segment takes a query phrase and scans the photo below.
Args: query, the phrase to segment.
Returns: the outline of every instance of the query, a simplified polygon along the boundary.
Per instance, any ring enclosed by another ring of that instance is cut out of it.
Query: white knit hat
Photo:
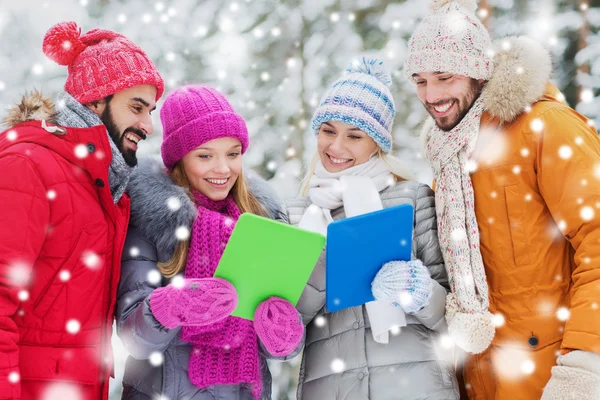
[[[404,75],[410,79],[414,73],[429,72],[446,72],[478,79],[488,80],[492,74],[494,65],[492,60],[491,43],[488,31],[474,13],[477,7],[476,0],[433,0],[431,5],[432,11],[421,22],[410,39],[408,53],[404,66]]]

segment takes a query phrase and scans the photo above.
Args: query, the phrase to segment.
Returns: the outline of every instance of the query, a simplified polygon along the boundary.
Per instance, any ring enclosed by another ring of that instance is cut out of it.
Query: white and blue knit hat
[[[321,125],[326,122],[331,121],[343,122],[356,127],[360,129],[373,139],[376,143],[385,153],[390,153],[392,146],[392,128],[395,115],[395,105],[389,87],[391,83],[391,78],[388,72],[383,68],[383,62],[365,57],[356,61],[346,70],[346,74],[335,82],[331,88],[327,91],[315,111],[312,121],[313,132],[318,135]]]

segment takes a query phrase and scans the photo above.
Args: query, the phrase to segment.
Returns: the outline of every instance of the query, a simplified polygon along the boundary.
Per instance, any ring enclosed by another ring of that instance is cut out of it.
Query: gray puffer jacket
[[[325,250],[321,256],[297,306],[307,324],[306,341],[302,362],[298,398],[302,400],[447,400],[460,398],[451,354],[440,345],[439,336],[446,328],[444,313],[448,283],[437,236],[437,227],[433,191],[425,185],[410,181],[403,181],[380,192],[384,208],[410,203],[415,209],[415,222],[412,252],[413,259],[419,259],[428,267],[434,282],[434,291],[427,306],[414,315],[407,315],[408,326],[402,328],[399,335],[390,334],[389,344],[380,344],[374,341],[365,307],[361,306],[328,313],[325,309]],[[287,201],[290,223],[296,225],[311,202],[306,196]],[[344,208],[340,207],[330,213],[334,220],[345,218]],[[333,360],[342,360],[336,362],[336,368],[343,364],[343,373],[332,372]],[[376,231],[364,234],[377,235]]]
[[[182,188],[174,184],[162,171],[162,165],[155,161],[141,159],[139,165],[131,179],[128,189],[131,200],[131,219],[122,258],[121,277],[118,292],[116,314],[118,335],[131,356],[126,361],[122,399],[131,400],[160,398],[190,400],[254,400],[248,387],[237,385],[221,385],[200,389],[192,384],[188,376],[188,364],[191,348],[190,344],[179,339],[180,328],[166,329],[154,317],[150,310],[149,299],[154,289],[168,285],[171,281],[161,276],[156,263],[170,260],[177,243],[175,230],[182,225],[191,229],[197,210]],[[272,218],[288,222],[282,205],[261,178],[248,179],[251,192],[268,211]],[[263,400],[271,399],[271,377],[266,358],[284,360],[299,354],[303,344],[290,356],[283,358],[271,357],[260,342],[259,346],[263,383]],[[155,367],[148,361],[152,353],[163,354],[163,363]],[[170,209],[177,202],[169,199],[178,199],[181,205],[177,210]]]

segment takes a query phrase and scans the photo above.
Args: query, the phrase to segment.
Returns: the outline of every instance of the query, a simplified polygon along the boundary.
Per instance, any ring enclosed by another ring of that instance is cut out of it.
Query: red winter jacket
[[[110,343],[113,314],[120,271],[120,260],[129,217],[129,199],[125,194],[115,206],[108,183],[108,170],[111,159],[111,149],[105,126],[82,129],[66,128],[66,134],[58,135],[45,129],[41,120],[33,120],[18,124],[0,134],[0,399],[40,399],[59,382],[71,383],[71,388],[64,392],[66,396],[73,390],[80,393],[79,399],[106,399],[112,366]],[[49,118],[53,111],[27,104],[37,118]],[[35,101],[28,97],[25,102]]]

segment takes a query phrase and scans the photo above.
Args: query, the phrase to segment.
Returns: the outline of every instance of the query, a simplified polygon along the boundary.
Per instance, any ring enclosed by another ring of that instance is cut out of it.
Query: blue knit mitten
[[[376,300],[391,301],[396,305],[402,307],[407,314],[415,313],[426,306],[432,293],[432,280],[428,269],[424,266],[420,260],[414,260],[410,261],[392,261],[384,264],[377,274],[372,283],[372,292]]]

